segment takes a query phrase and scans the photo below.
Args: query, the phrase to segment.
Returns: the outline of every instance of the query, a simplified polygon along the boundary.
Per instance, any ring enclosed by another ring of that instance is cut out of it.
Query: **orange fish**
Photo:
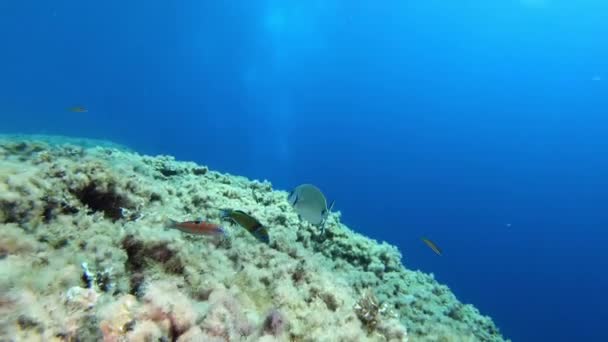
[[[442,252],[440,248],[432,241],[428,239],[423,237],[424,238],[421,238],[424,243],[429,247],[437,254],[441,256],[442,254]]]
[[[201,220],[180,222],[170,219],[169,220],[166,227],[170,228],[177,229],[183,232],[199,235],[213,235],[215,236],[220,235],[225,236],[226,232],[224,228],[217,224]]]

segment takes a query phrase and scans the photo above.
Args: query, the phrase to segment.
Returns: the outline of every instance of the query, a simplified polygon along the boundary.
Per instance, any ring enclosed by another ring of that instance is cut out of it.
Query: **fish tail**
[[[164,224],[165,227],[168,228],[176,228],[179,223],[179,222],[173,219],[169,218],[167,218]]]
[[[220,217],[223,219],[230,218],[230,217],[232,210],[230,209],[220,209]]]
[[[224,239],[228,238],[229,237],[229,233],[227,229],[223,226],[218,226],[217,229],[217,235]]]
[[[333,201],[329,204],[331,205],[329,206],[327,211],[328,213],[331,212],[332,208],[333,209],[335,202],[335,200],[331,200]]]

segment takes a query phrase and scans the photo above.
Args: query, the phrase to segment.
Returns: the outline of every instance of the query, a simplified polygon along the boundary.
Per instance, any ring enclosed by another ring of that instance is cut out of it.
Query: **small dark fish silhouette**
[[[442,254],[442,252],[440,248],[432,241],[428,239],[423,237],[424,238],[421,238],[424,243],[433,250],[436,254],[441,256]]]
[[[84,113],[88,112],[88,109],[82,106],[75,106],[68,109],[72,112],[79,113]]]

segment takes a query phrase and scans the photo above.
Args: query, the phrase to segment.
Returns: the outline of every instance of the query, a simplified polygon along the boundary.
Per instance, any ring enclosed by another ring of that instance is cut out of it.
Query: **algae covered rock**
[[[379,243],[354,232],[340,222],[340,213],[330,214],[324,236],[315,227],[300,221],[287,202],[287,192],[272,189],[272,184],[216,172],[194,163],[177,161],[169,156],[143,156],[116,145],[54,137],[5,136],[0,138],[0,340],[219,341],[464,341],[503,341],[501,334],[490,318],[481,315],[473,306],[460,303],[447,287],[437,283],[431,275],[405,269],[397,248],[386,243]],[[192,235],[165,228],[166,219],[191,220],[199,217],[222,224],[228,232],[226,239]],[[270,232],[270,244],[260,243],[243,228],[220,220],[222,208],[239,209],[257,218]]]

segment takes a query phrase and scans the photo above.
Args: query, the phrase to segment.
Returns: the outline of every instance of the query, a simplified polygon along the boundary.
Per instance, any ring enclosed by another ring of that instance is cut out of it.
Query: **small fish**
[[[441,256],[442,254],[442,252],[436,244],[432,241],[428,239],[423,237],[424,238],[421,238],[424,243],[433,250],[436,254]]]
[[[226,232],[224,228],[217,224],[200,220],[179,222],[171,219],[169,219],[166,225],[169,228],[177,229],[183,232],[199,235],[225,236]]]
[[[76,106],[69,108],[69,111],[76,113],[84,113],[88,112],[88,109],[82,106]]]
[[[224,209],[220,212],[223,219],[227,219],[239,225],[244,228],[252,234],[258,240],[267,244],[269,243],[269,237],[267,229],[254,217],[240,210]]]
[[[322,230],[325,222],[334,204],[333,200],[328,208],[326,199],[322,192],[315,186],[311,184],[303,184],[296,187],[288,196],[288,200],[289,202],[298,214],[300,218],[305,220],[314,225],[320,226]]]

